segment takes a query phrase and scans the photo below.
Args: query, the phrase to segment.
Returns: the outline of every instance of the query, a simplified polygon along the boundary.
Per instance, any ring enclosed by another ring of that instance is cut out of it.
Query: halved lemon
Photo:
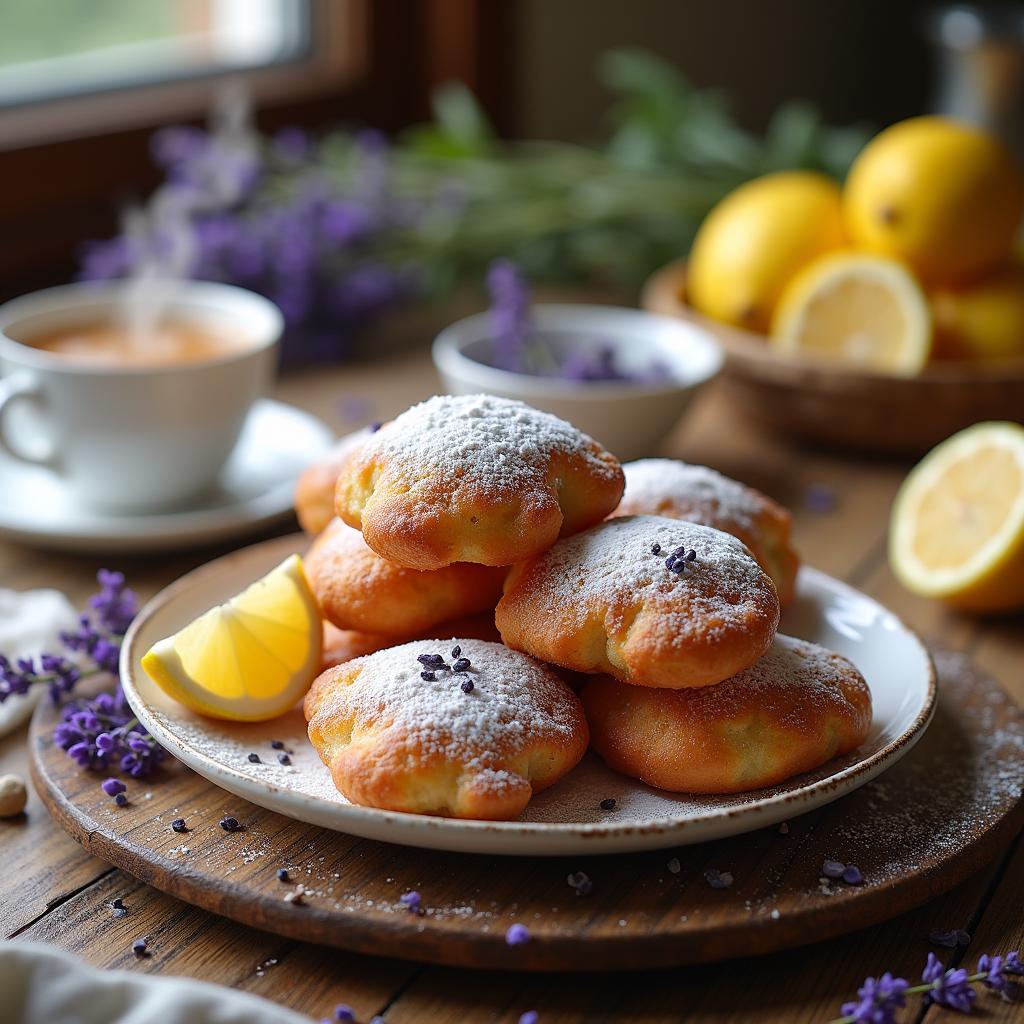
[[[930,355],[932,334],[931,317],[926,296],[909,271],[892,259],[845,251],[818,258],[797,275],[784,290],[771,325],[772,344],[782,352],[811,354],[861,368],[899,375],[918,374]]]
[[[910,591],[941,599],[966,610],[1001,611],[1024,606],[1024,426],[1008,422],[988,422],[969,427],[940,444],[913,469],[901,487],[893,507],[888,553],[894,573]]]
[[[166,694],[198,713],[238,721],[259,721],[273,718],[288,710],[305,694],[319,670],[322,651],[322,625],[318,605],[310,589],[299,556],[293,556],[223,605],[216,606],[171,636],[156,643],[141,660],[144,670]]]

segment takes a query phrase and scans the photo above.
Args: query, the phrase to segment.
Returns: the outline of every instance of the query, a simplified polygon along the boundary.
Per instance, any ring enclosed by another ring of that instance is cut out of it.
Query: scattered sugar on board
[[[1021,789],[1024,735],[1018,727],[1001,727],[998,715],[1008,698],[993,690],[985,703],[976,701],[965,710],[964,735],[985,733],[986,743],[975,746],[970,772],[963,772],[963,761],[946,757],[947,749],[931,748],[927,735],[918,750],[888,774],[867,784],[851,801],[861,801],[872,813],[831,817],[828,838],[836,855],[863,868],[868,886],[904,875],[933,851],[955,848]],[[345,804],[327,772],[304,738],[304,723],[298,711],[263,726],[215,723],[175,711],[166,728],[239,775],[260,780],[274,787]],[[572,774],[533,800],[523,820],[605,825],[647,823],[742,806],[750,797],[695,797],[654,791],[610,772],[590,755]],[[466,891],[448,906],[430,900],[430,879],[399,883],[395,886],[413,887],[424,894],[425,917],[441,920],[450,917],[479,922],[482,929],[516,911],[489,898],[477,905]],[[977,673],[961,655],[936,654],[941,693],[948,699],[980,692]],[[248,764],[246,754],[272,738],[277,736],[294,748],[297,771],[285,774],[268,765]],[[828,776],[882,745],[884,739],[875,737],[861,751],[783,785],[762,792],[770,797]],[[339,864],[335,861],[319,863],[322,841],[306,843],[317,869],[309,881],[312,891],[324,893]],[[816,864],[807,879],[807,889],[835,899],[855,898],[856,889],[818,880]],[[360,894],[339,889],[329,895],[334,908],[350,912],[368,909]],[[266,852],[296,873],[303,869],[304,856],[268,845]],[[392,901],[377,899],[372,910],[379,913],[408,914],[397,893]],[[219,842],[205,849],[211,871],[223,870]],[[206,807],[185,808],[181,814],[211,828]],[[777,909],[755,901],[754,910],[774,919]],[[613,811],[600,810],[600,801],[610,796],[617,800]],[[181,856],[193,852],[185,845],[171,852]],[[963,807],[969,805],[976,821],[965,818]],[[904,841],[897,845],[889,840],[898,833]]]
[[[600,458],[591,450],[592,440],[565,421],[516,401],[488,395],[435,396],[409,409],[371,436],[362,448],[360,458],[381,462],[384,473],[409,484],[412,489],[434,488],[447,482],[456,488],[464,484],[496,493],[536,485],[546,477],[553,454],[582,457],[591,472],[610,479],[616,472],[614,463]]]

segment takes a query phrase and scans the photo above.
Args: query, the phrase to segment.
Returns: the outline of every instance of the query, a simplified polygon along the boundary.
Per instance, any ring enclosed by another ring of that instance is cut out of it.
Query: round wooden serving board
[[[36,712],[31,737],[33,779],[40,795],[58,822],[92,853],[161,890],[230,919],[293,938],[362,952],[459,966],[543,971],[653,968],[774,951],[832,937],[893,917],[949,889],[1003,850],[1024,823],[1024,715],[1003,690],[955,656],[939,656],[940,698],[935,721],[918,746],[891,770],[852,794],[779,827],[675,851],[582,858],[502,858],[423,851],[354,838],[294,821],[235,798],[175,762],[129,788],[130,803],[121,809],[102,793],[97,775],[83,772],[50,740],[57,713],[45,705]],[[820,878],[825,858],[858,865],[866,882],[857,888]],[[300,905],[284,901],[293,887],[276,879],[281,866],[310,891]],[[532,941],[515,947],[505,943],[506,930],[516,921],[528,927]],[[594,883],[591,893],[577,896],[566,875],[584,871]],[[711,868],[735,878],[730,888],[711,888],[704,875]],[[410,913],[398,900],[409,889],[422,894],[422,913]],[[246,829],[230,835],[217,826],[223,816],[236,816]],[[190,831],[177,835],[169,825],[175,817],[186,818]]]

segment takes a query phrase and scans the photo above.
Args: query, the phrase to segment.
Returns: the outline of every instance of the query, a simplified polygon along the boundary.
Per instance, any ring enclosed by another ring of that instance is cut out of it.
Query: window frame
[[[291,124],[313,129],[340,123],[365,123],[390,133],[430,117],[430,91],[441,82],[458,77],[474,90],[500,132],[508,126],[515,33],[513,5],[481,0],[346,0],[353,20],[343,36],[362,50],[350,64],[358,73],[340,75],[338,65],[290,67],[297,80],[265,79],[253,100],[258,127],[266,132]],[[179,97],[174,105],[149,105],[132,127],[119,120],[109,131],[92,131],[61,139],[0,149],[0,301],[73,278],[82,242],[109,237],[117,231],[120,210],[143,199],[161,179],[149,153],[151,131],[167,123],[203,123],[214,88],[224,75],[202,83],[207,91]],[[315,42],[329,53],[338,28],[331,12],[336,0],[313,0]],[[295,89],[286,95],[273,89],[290,85]],[[40,105],[34,116],[49,116]],[[464,44],[453,48],[453,36]]]
[[[366,34],[367,0],[307,0],[309,48],[306,52],[283,60],[257,66],[194,71],[164,80],[103,88],[80,95],[43,98],[0,108],[0,151],[83,138],[197,117],[209,109],[220,83],[227,77],[243,81],[254,104],[295,101],[330,89],[343,90],[358,81],[366,72],[366,51],[360,44]]]

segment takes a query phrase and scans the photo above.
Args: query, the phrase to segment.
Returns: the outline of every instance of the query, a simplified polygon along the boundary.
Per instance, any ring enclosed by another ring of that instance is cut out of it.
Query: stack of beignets
[[[535,793],[573,769],[590,742],[610,767],[662,789],[726,794],[775,784],[859,746],[871,722],[870,693],[857,668],[835,653],[776,633],[781,605],[792,597],[798,560],[791,546],[789,513],[765,496],[706,468],[665,460],[644,460],[622,467],[600,445],[564,421],[512,400],[478,395],[435,397],[348,443],[339,459],[305,477],[303,523],[321,528],[304,564],[325,620],[325,668],[304,702],[310,739],[348,800],[393,810],[489,819],[515,818]],[[325,493],[331,488],[337,517],[324,521]]]

